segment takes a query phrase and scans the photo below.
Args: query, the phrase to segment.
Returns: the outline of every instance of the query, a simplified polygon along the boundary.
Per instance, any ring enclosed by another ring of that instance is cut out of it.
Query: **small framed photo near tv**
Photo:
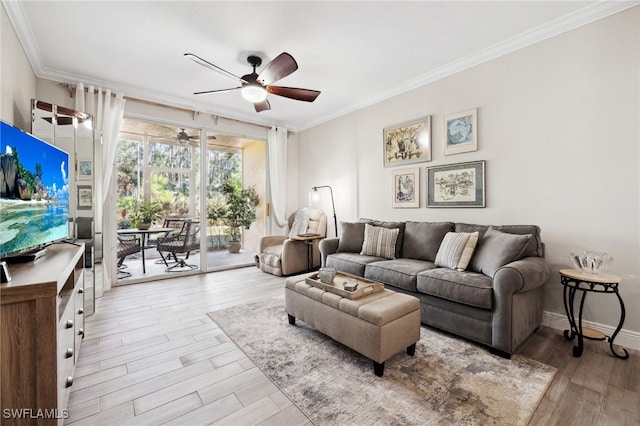
[[[93,173],[92,174],[93,164],[90,159],[78,159],[78,180],[91,180]]]
[[[0,120],[0,167],[5,180],[0,190],[0,258],[10,257],[11,255],[35,251],[53,242],[69,238],[69,154],[64,151],[9,124]]]
[[[88,210],[92,209],[92,187],[89,185],[77,185],[77,210]]]

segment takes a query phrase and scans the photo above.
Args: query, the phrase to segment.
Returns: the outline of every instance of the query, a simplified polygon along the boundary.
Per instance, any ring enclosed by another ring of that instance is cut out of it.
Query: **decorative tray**
[[[305,279],[307,284],[338,295],[342,297],[354,300],[384,290],[384,285],[381,283],[357,276],[342,272],[337,272],[332,284],[326,284],[320,281],[318,273],[315,273]],[[345,289],[345,286],[354,286],[358,284],[355,290],[350,291]]]

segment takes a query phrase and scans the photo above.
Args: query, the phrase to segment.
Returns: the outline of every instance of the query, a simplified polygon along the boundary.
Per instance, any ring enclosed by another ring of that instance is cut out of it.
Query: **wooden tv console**
[[[84,336],[84,245],[78,246],[60,244],[49,247],[45,256],[28,263],[10,265],[11,281],[0,285],[0,424],[62,424],[68,415],[66,408],[73,379],[74,370],[81,342]]]

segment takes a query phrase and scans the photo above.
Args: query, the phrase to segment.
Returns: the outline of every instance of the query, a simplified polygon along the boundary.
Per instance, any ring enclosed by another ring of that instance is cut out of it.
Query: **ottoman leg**
[[[288,316],[288,321],[290,325],[295,325],[296,318],[293,316],[289,314],[287,314]]]
[[[406,348],[406,351],[409,356],[414,356],[416,347],[416,343],[414,343]]]
[[[374,370],[374,374],[379,377],[382,377],[384,372],[384,362],[380,363],[373,361]]]

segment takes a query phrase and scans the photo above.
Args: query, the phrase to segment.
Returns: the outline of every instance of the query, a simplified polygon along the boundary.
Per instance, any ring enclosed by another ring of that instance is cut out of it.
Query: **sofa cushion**
[[[405,225],[403,243],[400,257],[424,260],[434,262],[439,247],[445,235],[454,230],[454,224],[451,222],[419,222],[407,221]]]
[[[460,233],[450,232],[446,234],[437,253],[435,261],[436,265],[460,271],[465,270],[474,252],[478,239],[478,231],[471,233]]]
[[[358,253],[352,253],[345,252],[341,253],[335,253],[327,256],[326,261],[326,267],[332,267],[340,271],[360,276],[364,276],[365,272],[365,266],[369,263],[384,260],[384,258],[378,257],[361,255]]]
[[[522,235],[512,234],[498,231],[490,227],[485,233],[483,238],[479,242],[476,252],[471,261],[471,269],[477,272],[481,272],[488,276],[493,277],[496,271],[501,267],[520,258],[532,237],[530,234]]]
[[[365,223],[361,222],[352,223],[350,222],[341,222],[341,236],[338,245],[337,252],[361,253],[361,252],[364,239]]]
[[[438,268],[420,272],[417,276],[417,291],[421,293],[427,294],[460,303],[486,309],[492,309],[493,305],[493,297],[492,278],[482,274],[468,271],[464,272],[457,271],[445,268]]]
[[[391,260],[385,260],[368,263],[365,268],[364,277],[376,281],[412,292],[416,292],[416,277],[419,272],[435,268],[435,265],[431,262],[422,260],[403,258]]]
[[[381,257],[392,259],[396,258],[396,242],[398,237],[399,229],[389,229],[377,226],[373,226],[367,223],[365,226],[364,241],[362,246],[362,250],[360,254],[365,255]]]

